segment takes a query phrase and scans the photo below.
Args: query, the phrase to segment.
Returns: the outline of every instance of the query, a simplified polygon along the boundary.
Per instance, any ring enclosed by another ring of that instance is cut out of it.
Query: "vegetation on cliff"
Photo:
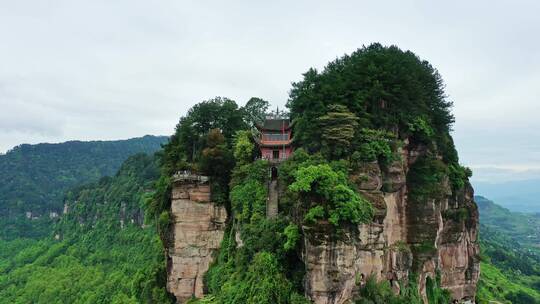
[[[363,128],[392,131],[398,134],[400,138],[406,138],[411,135],[430,144],[432,138],[448,162],[457,162],[457,157],[449,131],[454,118],[449,110],[452,104],[446,99],[443,82],[439,74],[427,61],[423,61],[410,51],[405,52],[394,46],[386,47],[379,44],[373,44],[329,63],[322,72],[312,69],[305,73],[302,81],[293,84],[288,105],[291,112],[291,117],[295,122],[295,141],[310,152],[332,150],[334,142],[325,141],[325,132],[320,132],[328,122],[328,118],[320,119],[320,117],[336,116],[336,109],[348,117],[348,122],[339,123],[345,131],[352,127],[355,131],[351,137],[349,151],[357,151],[361,144],[361,132],[357,132]]]
[[[406,145],[408,150],[417,152],[418,156],[411,165],[406,175],[408,209],[412,210],[408,222],[409,235],[416,236],[408,238],[414,258],[413,271],[420,271],[421,262],[428,252],[435,252],[436,228],[425,227],[430,202],[437,202],[449,196],[457,200],[470,185],[468,180],[472,171],[460,165],[450,132],[454,118],[450,111],[452,103],[446,97],[442,80],[439,74],[428,62],[421,60],[412,52],[401,50],[394,46],[386,47],[379,44],[373,44],[330,62],[321,72],[313,69],[304,74],[303,80],[294,84],[288,104],[294,124],[295,143],[310,153],[320,153],[327,161],[340,161],[348,174],[370,161],[377,162],[381,168],[400,167],[402,146]],[[468,209],[458,210],[448,210],[445,219],[455,221],[454,227],[460,229],[462,222],[469,228],[473,217]],[[322,213],[316,208],[307,213],[312,218]],[[386,183],[381,191],[392,191]]]
[[[268,108],[268,102],[258,98],[251,98],[244,108],[239,108],[235,101],[227,98],[218,97],[201,102],[189,110],[186,116],[182,117],[176,127],[175,132],[171,137],[160,156],[161,169],[162,173],[158,186],[156,197],[148,208],[150,217],[156,217],[168,210],[170,202],[168,195],[170,191],[170,177],[178,171],[187,170],[211,176],[213,200],[222,203],[228,200],[228,186],[231,172],[234,166],[234,157],[231,149],[234,136],[237,131],[248,129],[255,121],[259,120],[261,115],[259,107]]]
[[[233,217],[224,238],[218,259],[208,272],[205,279],[209,291],[213,296],[213,303],[308,303],[299,292],[301,288],[302,272],[301,264],[293,248],[296,248],[298,239],[294,229],[286,218],[268,219],[266,215],[266,209],[268,173],[268,162],[261,160],[245,163],[239,159],[238,164],[232,172],[230,199],[230,206]],[[242,244],[237,244],[235,236],[236,232],[241,236]],[[239,150],[242,142],[239,138],[236,142],[235,151]],[[247,150],[237,155],[241,155],[251,152]],[[247,149],[254,148],[248,145]]]

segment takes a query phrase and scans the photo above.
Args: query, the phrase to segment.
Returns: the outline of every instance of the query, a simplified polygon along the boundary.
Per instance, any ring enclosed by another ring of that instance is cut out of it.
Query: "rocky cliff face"
[[[176,297],[178,303],[184,303],[193,296],[198,297],[203,297],[203,277],[213,260],[214,253],[219,249],[223,237],[227,215],[225,208],[210,201],[210,186],[196,181],[184,180],[176,180],[173,186],[171,206],[172,221],[169,244],[167,250],[168,261],[167,270],[167,290]]]
[[[428,280],[440,281],[440,285],[451,292],[453,299],[461,301],[474,300],[479,273],[478,214],[476,205],[473,201],[473,190],[468,182],[458,190],[453,190],[447,177],[440,182],[441,195],[433,198],[412,199],[411,190],[418,186],[412,184],[408,173],[417,161],[429,153],[425,147],[406,142],[400,151],[401,159],[383,166],[377,162],[364,163],[351,174],[350,179],[375,208],[375,216],[372,222],[338,230],[327,222],[321,221],[315,225],[302,227],[304,237],[301,255],[305,265],[304,285],[306,296],[316,304],[332,304],[351,303],[359,296],[360,288],[371,275],[379,281],[388,280],[396,294],[407,284],[414,283],[427,304]],[[225,208],[210,202],[210,186],[192,181],[176,181],[173,187],[171,208],[172,218],[171,232],[172,238],[168,248],[168,290],[176,296],[179,303],[183,303],[192,296],[201,297],[203,293],[203,277],[213,259],[214,253],[219,249],[224,233],[227,216]],[[238,246],[242,246],[242,240],[237,232],[236,239]]]
[[[384,167],[375,162],[363,164],[351,177],[361,191],[374,205],[377,211],[373,223],[359,225],[345,232],[335,233],[328,223],[320,223],[314,227],[304,227],[305,240],[302,254],[306,267],[305,287],[307,296],[316,304],[350,303],[358,293],[358,289],[369,276],[374,276],[379,280],[389,280],[394,291],[398,292],[409,279],[415,279],[422,297],[426,303],[426,282],[428,277],[434,281],[439,274],[442,288],[448,289],[454,299],[462,301],[474,300],[479,273],[479,246],[477,241],[478,225],[478,213],[476,205],[473,201],[473,190],[468,183],[459,191],[452,193],[447,179],[443,184],[446,193],[439,199],[416,201],[409,199],[407,173],[411,166],[426,153],[426,148],[411,145],[407,143],[402,150],[402,159]]]

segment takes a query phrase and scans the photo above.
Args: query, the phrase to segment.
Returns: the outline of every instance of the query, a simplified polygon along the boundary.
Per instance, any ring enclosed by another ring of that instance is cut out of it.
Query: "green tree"
[[[317,119],[321,128],[322,136],[322,151],[332,159],[339,159],[349,154],[351,143],[354,137],[356,128],[358,127],[358,117],[348,110],[346,106],[337,104],[328,105],[328,112]]]
[[[257,124],[259,124],[263,122],[265,118],[266,113],[269,107],[269,102],[260,98],[256,97],[251,97],[242,109],[244,113],[246,122],[249,126],[253,127]]]
[[[284,233],[287,238],[287,240],[285,244],[284,245],[284,250],[289,251],[295,249],[300,239],[300,235],[298,226],[293,224],[290,224],[285,228]]]
[[[243,112],[233,100],[221,97],[214,98],[197,104],[190,109],[185,117],[182,117],[176,127],[176,131],[171,138],[169,144],[165,145],[163,157],[163,165],[166,174],[171,175],[178,170],[190,168],[190,164],[197,162],[199,157],[206,146],[206,135],[213,129],[219,129],[228,145],[232,145],[233,137],[237,130],[244,130],[248,128],[245,122]]]
[[[291,285],[284,276],[281,268],[276,258],[272,253],[266,252],[261,252],[256,254],[245,275],[234,276],[233,280],[226,283],[222,289],[221,299],[222,303],[271,304],[284,304],[289,303],[291,292]]]
[[[390,130],[397,134],[406,132],[417,117],[423,117],[434,131],[437,144],[447,159],[455,161],[455,150],[448,132],[454,119],[449,110],[452,104],[446,97],[442,80],[439,74],[427,61],[423,61],[410,51],[403,51],[395,46],[386,47],[376,43],[330,62],[322,72],[312,69],[305,73],[302,81],[294,83],[287,106],[295,123],[295,143],[311,152],[320,151],[323,142],[319,129],[312,127],[319,117],[326,116],[331,106],[342,105],[359,118],[359,124],[364,128]]]
[[[297,170],[295,181],[288,187],[292,192],[296,192],[302,194],[301,198],[309,209],[306,220],[311,221],[321,217],[324,209],[324,216],[329,222],[335,226],[345,223],[351,223],[356,224],[370,221],[373,215],[374,210],[370,202],[350,188],[347,183],[347,177],[345,173],[333,170],[328,164],[302,166]]]
[[[228,187],[231,171],[234,165],[234,158],[231,149],[236,131],[248,129],[244,113],[232,99],[217,97],[194,105],[188,112],[186,116],[182,117],[176,127],[175,133],[171,137],[168,144],[164,146],[163,151],[160,155],[161,171],[161,176],[158,182],[158,187],[153,197],[153,202],[147,205],[153,206],[146,211],[154,217],[169,209],[170,204],[170,177],[179,170],[199,170],[211,176],[212,195],[215,202],[226,203],[228,195]]]
[[[253,160],[253,155],[255,146],[252,140],[252,135],[250,131],[238,131],[235,136],[234,145],[234,156],[237,162],[243,164],[249,162]]]
[[[202,173],[209,176],[212,188],[212,200],[219,203],[226,203],[228,196],[228,184],[230,180],[231,171],[234,166],[234,159],[232,153],[229,148],[225,137],[219,129],[213,129],[206,135],[205,142],[205,148],[202,150],[199,162],[199,168]]]

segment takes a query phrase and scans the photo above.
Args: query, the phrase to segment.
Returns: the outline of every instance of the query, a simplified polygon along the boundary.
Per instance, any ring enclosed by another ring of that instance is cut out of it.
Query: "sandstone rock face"
[[[351,178],[357,185],[359,189],[364,190],[373,190],[373,191],[381,189],[382,185],[381,170],[377,162],[369,162],[371,163],[366,163],[361,166],[357,171],[355,175],[351,176]]]
[[[167,290],[176,296],[178,303],[184,303],[193,296],[200,297],[204,296],[203,285],[203,277],[213,260],[213,254],[219,249],[224,233],[227,213],[224,207],[216,205],[210,201],[211,195],[209,186],[191,181],[174,182],[172,191],[171,214],[172,214],[171,237],[167,251],[168,259],[167,276]]]
[[[358,290],[371,274],[379,280],[386,279],[393,279],[393,287],[399,291],[398,280],[406,280],[412,263],[412,254],[408,249],[399,246],[405,236],[405,219],[400,211],[403,207],[396,205],[402,201],[399,193],[389,194],[380,193],[387,207],[387,211],[383,222],[359,225],[354,232],[344,232],[340,235],[334,235],[330,224],[320,223],[314,228],[303,227],[306,237],[304,247],[304,260],[307,268],[306,279],[306,293],[315,304],[343,303],[353,303],[352,301],[358,294]]]
[[[359,289],[370,275],[380,281],[388,279],[394,291],[398,292],[407,283],[414,272],[420,294],[426,303],[426,281],[428,277],[434,280],[440,274],[441,287],[448,289],[455,300],[461,301],[474,300],[479,274],[479,246],[477,241],[478,225],[478,213],[476,205],[473,201],[473,191],[469,184],[458,193],[452,193],[447,180],[445,183],[448,188],[443,198],[413,203],[408,197],[407,173],[409,169],[426,151],[425,146],[412,146],[406,141],[406,145],[402,152],[402,159],[383,167],[375,163],[368,163],[352,174],[351,181],[357,185],[363,195],[371,201],[376,209],[373,223],[359,225],[343,232],[336,233],[329,223],[320,222],[312,227],[303,227],[305,238],[302,257],[306,265],[305,287],[307,297],[317,304],[330,304],[353,303],[358,296]]]
[[[447,219],[443,220],[443,227],[438,242],[438,258],[441,271],[441,284],[452,292],[455,298],[465,298],[473,300],[476,289],[476,285],[478,281],[480,272],[479,265],[479,247],[477,242],[478,234],[478,227],[479,215],[477,207],[473,200],[473,190],[469,185],[464,192],[464,197],[460,200],[448,202],[454,204],[446,207],[445,214]],[[460,224],[455,221],[455,216],[463,216],[461,212],[469,212],[467,219]]]

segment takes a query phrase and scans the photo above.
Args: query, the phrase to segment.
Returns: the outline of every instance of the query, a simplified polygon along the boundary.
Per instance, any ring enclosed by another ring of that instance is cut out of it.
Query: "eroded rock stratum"
[[[370,200],[377,209],[373,223],[359,225],[351,230],[333,234],[331,226],[322,224],[312,227],[304,227],[305,242],[302,255],[306,265],[305,287],[307,296],[316,304],[327,304],[350,303],[358,294],[360,285],[370,276],[375,276],[378,281],[388,280],[396,294],[411,277],[416,280],[421,295],[426,303],[426,281],[428,277],[434,281],[439,274],[442,288],[448,289],[452,295],[453,299],[461,301],[474,300],[479,274],[478,213],[473,198],[473,189],[468,183],[459,192],[452,192],[447,180],[444,184],[446,194],[440,199],[416,201],[408,199],[408,192],[407,172],[417,159],[425,153],[425,149],[411,145],[407,142],[401,152],[401,160],[384,167],[375,162],[367,163],[351,176],[352,181],[356,183],[362,194]]]
[[[169,244],[167,249],[168,267],[167,290],[176,297],[178,303],[184,303],[193,296],[198,297],[203,297],[203,277],[212,262],[216,252],[220,247],[224,232],[227,213],[224,207],[211,202],[210,186],[197,181],[183,180],[178,180],[173,183],[171,209],[172,221]]]

